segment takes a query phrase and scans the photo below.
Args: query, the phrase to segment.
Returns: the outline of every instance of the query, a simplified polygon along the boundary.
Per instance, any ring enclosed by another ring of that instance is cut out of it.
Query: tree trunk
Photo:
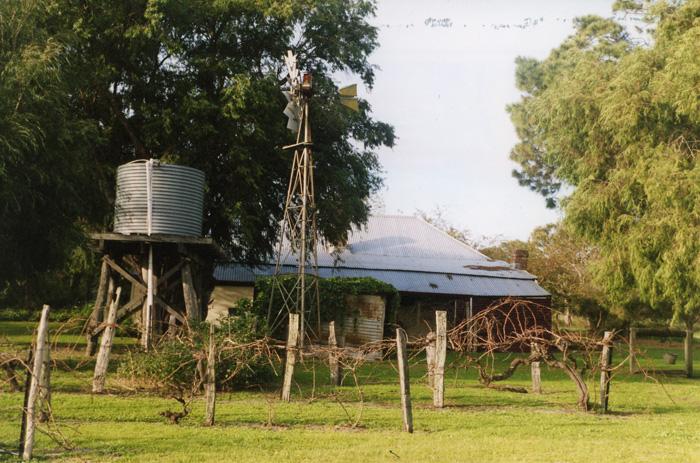
[[[637,328],[632,326],[629,329],[629,369],[631,375],[637,372],[636,344]]]
[[[603,348],[601,353],[600,370],[600,404],[602,413],[607,413],[608,408],[610,385],[611,378],[610,369],[612,362],[613,345],[612,344],[613,332],[609,331],[605,331],[603,339]]]
[[[575,368],[564,361],[560,361],[555,359],[546,359],[545,362],[548,366],[564,370],[566,373],[576,386],[579,397],[577,404],[582,411],[588,411],[590,407],[588,388],[585,381],[579,372]]]
[[[686,332],[684,346],[684,352],[685,366],[686,374],[688,378],[693,378],[693,347],[694,323],[686,323]]]

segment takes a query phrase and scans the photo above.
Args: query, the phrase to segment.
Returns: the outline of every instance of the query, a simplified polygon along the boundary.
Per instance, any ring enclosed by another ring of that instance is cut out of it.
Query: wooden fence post
[[[427,344],[425,348],[428,378],[428,384],[431,389],[434,388],[435,362],[436,339],[434,331],[430,331],[426,336]]]
[[[291,398],[291,388],[296,360],[296,356],[299,334],[299,314],[294,314],[289,314],[288,335],[286,349],[286,356],[285,369],[282,392],[282,400],[289,402]]]
[[[96,359],[96,363],[93,378],[92,393],[103,393],[104,389],[108,365],[116,327],[117,310],[118,308],[122,289],[119,286],[116,290],[115,296],[110,305],[105,327],[103,331],[99,351]]]
[[[444,375],[446,359],[447,341],[447,311],[436,311],[436,330],[435,353],[435,369],[433,393],[433,403],[435,408],[442,408],[444,405]]]
[[[532,361],[530,367],[531,365],[531,374],[532,388],[532,392],[536,394],[541,394],[542,391],[541,386],[541,365],[539,361]],[[537,353],[538,347],[535,343],[531,343],[531,352]],[[532,358],[538,358],[533,356]]]
[[[601,353],[600,370],[601,368],[600,381],[600,404],[602,413],[606,413],[608,409],[610,382],[610,367],[612,363],[612,358],[613,350],[612,344],[613,332],[609,331],[605,331],[603,339],[603,348]]]
[[[531,362],[531,370],[532,388],[532,392],[536,394],[541,394],[542,391],[541,386],[541,369],[540,362]]]
[[[336,350],[338,346],[337,341],[334,320],[329,323],[329,347],[331,351],[329,354],[329,360],[330,378],[332,386],[340,386],[342,377],[339,359]]]
[[[47,334],[46,344],[46,348],[43,353],[42,364],[42,368],[39,383],[39,397],[40,409],[38,422],[48,422],[51,418],[52,414],[51,403],[51,370],[50,349],[48,336]]]
[[[216,346],[214,334],[214,328],[213,324],[210,324],[210,332],[209,349],[207,359],[206,378],[205,393],[206,401],[205,426],[213,426],[215,419],[216,385],[216,375],[215,371],[216,357]]]
[[[24,393],[19,440],[19,455],[23,455],[27,424],[27,412],[32,379],[32,373],[31,369],[27,369],[24,385]],[[30,346],[27,352],[27,357],[25,365],[33,364],[34,346]]]
[[[26,461],[31,459],[33,451],[34,439],[36,423],[36,404],[40,391],[40,380],[42,373],[42,369],[45,359],[44,351],[48,348],[48,319],[50,308],[47,304],[43,307],[37,335],[36,346],[34,353],[32,375],[26,408],[26,432],[23,440],[22,455],[22,459]]]
[[[629,368],[630,374],[635,374],[637,371],[636,345],[637,328],[632,326],[629,329]]]
[[[410,382],[408,366],[407,337],[406,333],[402,328],[397,328],[396,333],[397,355],[399,374],[401,401],[403,421],[403,425],[405,432],[413,433],[413,424],[412,409],[410,391]]]

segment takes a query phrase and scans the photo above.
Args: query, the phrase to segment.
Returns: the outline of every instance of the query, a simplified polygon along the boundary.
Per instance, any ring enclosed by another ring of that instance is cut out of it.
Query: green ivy
[[[334,321],[342,327],[346,316],[353,316],[352,308],[346,303],[346,295],[378,295],[386,298],[386,309],[385,320],[393,320],[400,303],[400,296],[395,287],[387,283],[369,277],[351,278],[335,277],[326,279],[318,278],[319,297],[321,312],[321,320],[325,322]],[[256,280],[255,287],[255,300],[253,304],[255,312],[261,315],[267,313],[270,306],[270,297],[272,293],[273,277],[266,277]],[[293,288],[297,278],[296,275],[277,276],[277,281],[289,291]],[[276,291],[272,306],[272,313],[282,310],[281,297]]]

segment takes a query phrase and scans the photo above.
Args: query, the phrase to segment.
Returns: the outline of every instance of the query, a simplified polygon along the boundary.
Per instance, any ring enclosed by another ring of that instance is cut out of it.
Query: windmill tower
[[[307,326],[315,321],[316,331],[320,331],[320,318],[318,288],[317,253],[316,249],[318,238],[316,222],[316,207],[314,193],[314,171],[312,149],[312,135],[309,123],[309,101],[313,93],[312,84],[312,76],[308,74],[301,75],[297,67],[295,56],[290,50],[285,57],[288,74],[288,89],[282,92],[289,101],[283,113],[290,119],[286,127],[296,133],[296,143],[282,148],[294,151],[276,259],[275,271],[272,281],[270,305],[268,312],[268,319],[273,330],[286,320],[287,316],[292,313],[299,314],[299,345],[303,346]],[[294,278],[283,278],[286,275],[292,275],[290,267],[296,266],[296,270]],[[273,313],[273,303],[278,299],[281,307]],[[292,279],[294,284],[288,283]]]
[[[288,102],[283,112],[288,118],[287,128],[297,134],[295,143],[282,148],[294,151],[276,259],[275,271],[272,281],[270,304],[268,308],[268,322],[273,331],[287,319],[289,314],[297,314],[299,318],[299,347],[303,347],[308,332],[320,336],[321,324],[318,277],[317,245],[318,241],[317,216],[314,188],[314,166],[312,149],[313,145],[309,115],[313,89],[312,74],[301,73],[297,67],[297,57],[289,50],[284,58],[288,73],[287,79],[288,87],[283,92]],[[357,111],[356,85],[340,89],[340,103]],[[275,308],[273,304],[278,301],[279,307]]]

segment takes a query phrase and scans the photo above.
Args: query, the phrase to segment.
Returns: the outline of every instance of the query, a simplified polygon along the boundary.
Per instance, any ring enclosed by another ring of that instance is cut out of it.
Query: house
[[[516,264],[493,260],[421,219],[413,216],[378,215],[371,217],[365,227],[352,230],[347,244],[340,250],[321,245],[317,248],[319,277],[371,277],[393,285],[400,293],[401,305],[392,319],[384,320],[385,316],[377,317],[377,301],[372,299],[374,333],[371,337],[381,337],[382,324],[396,324],[404,327],[409,335],[415,337],[424,335],[435,322],[434,310],[447,310],[448,324],[453,325],[498,301],[508,298],[524,299],[549,307],[550,294],[538,284],[536,277],[526,271],[527,253],[516,253]],[[225,312],[241,297],[252,297],[254,280],[260,276],[272,275],[274,268],[274,261],[251,269],[235,262],[217,266],[214,273],[216,283],[210,317]],[[547,309],[542,309],[537,321],[547,328],[551,327],[551,312]],[[284,262],[287,273],[295,273],[295,262]],[[360,315],[365,310],[360,303]],[[377,335],[377,322],[381,326]]]

